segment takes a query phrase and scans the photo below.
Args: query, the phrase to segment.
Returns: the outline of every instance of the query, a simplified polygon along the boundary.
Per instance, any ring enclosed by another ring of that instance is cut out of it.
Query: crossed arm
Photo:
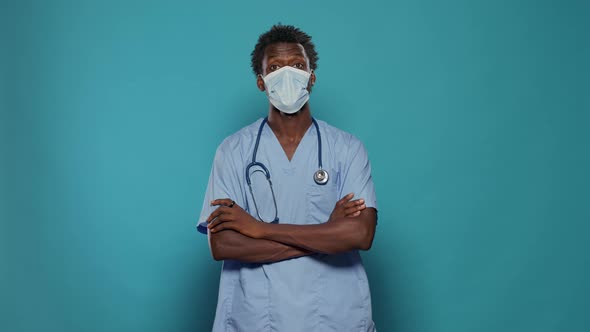
[[[215,260],[221,260],[232,259],[252,263],[270,263],[293,258],[309,255],[314,253],[310,251],[271,240],[251,238],[231,229],[225,230],[210,234],[211,247],[212,255]]]
[[[350,201],[354,195],[348,194],[337,203],[327,223],[308,225],[276,224],[263,223],[255,219],[237,205],[232,205],[231,199],[214,200],[211,204],[220,206],[207,218],[213,257],[217,260],[233,259],[246,262],[268,263],[317,253],[334,254],[354,250],[370,250],[374,235],[377,216],[375,208],[366,208],[362,199]]]

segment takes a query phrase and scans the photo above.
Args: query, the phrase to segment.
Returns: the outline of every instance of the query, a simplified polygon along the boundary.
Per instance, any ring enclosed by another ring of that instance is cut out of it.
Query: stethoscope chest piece
[[[324,185],[327,183],[329,179],[329,175],[327,171],[323,169],[318,169],[314,174],[314,181],[319,185]]]

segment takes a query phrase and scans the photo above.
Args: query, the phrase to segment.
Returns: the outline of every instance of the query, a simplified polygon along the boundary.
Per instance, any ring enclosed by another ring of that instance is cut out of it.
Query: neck
[[[271,105],[270,106],[268,120],[268,124],[277,137],[299,138],[303,136],[311,125],[312,121],[311,113],[309,109],[309,105],[306,103],[301,110],[294,114],[286,114],[281,112]]]

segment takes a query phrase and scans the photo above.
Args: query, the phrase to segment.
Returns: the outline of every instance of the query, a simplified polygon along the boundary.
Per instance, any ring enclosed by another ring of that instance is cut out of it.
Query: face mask
[[[290,66],[285,66],[267,75],[263,78],[266,89],[266,93],[270,101],[276,108],[285,113],[292,114],[300,110],[309,99],[309,93],[307,89],[308,84],[311,74],[303,70],[296,69]]]

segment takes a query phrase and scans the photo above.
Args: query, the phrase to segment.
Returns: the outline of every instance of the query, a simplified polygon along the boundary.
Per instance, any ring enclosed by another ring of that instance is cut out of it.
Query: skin
[[[355,213],[356,217],[349,216],[339,217],[332,215],[327,222],[320,224],[303,225],[283,224],[272,224],[258,221],[236,204],[231,207],[232,199],[219,199],[213,201],[211,205],[220,206],[207,219],[209,229],[212,235],[228,230],[232,230],[251,238],[256,239],[269,240],[296,247],[315,253],[335,254],[352,250],[368,250],[371,246],[376,226],[368,227],[369,223],[364,219],[376,218],[375,208],[366,208],[362,199],[357,201],[361,204],[355,207],[359,213]]]
[[[211,204],[218,207],[207,219],[210,235],[213,256],[216,260],[233,259],[245,262],[255,262],[264,263],[299,257],[315,253],[334,254],[354,250],[369,250],[372,244],[376,225],[377,214],[375,208],[366,208],[363,199],[352,200],[353,193],[347,195],[337,202],[329,219],[325,223],[308,225],[295,225],[286,223],[272,224],[258,221],[236,204],[232,204],[231,198],[215,199]],[[268,123],[281,145],[288,159],[291,160],[303,136],[312,124],[310,108],[308,102],[295,114],[285,114],[269,103]],[[316,74],[309,69],[309,60],[302,45],[295,43],[277,43],[267,46],[262,63],[263,73],[257,77],[256,84],[261,91],[265,91],[263,76],[284,66],[289,65],[302,70],[311,71],[309,83],[307,88],[310,92],[316,80]]]
[[[211,245],[213,256],[215,260],[235,259],[243,262],[258,263],[270,263],[293,258],[309,255],[314,253],[313,251],[275,241],[259,238],[250,237],[232,229],[225,229],[227,230],[211,232]],[[366,208],[362,199],[352,200],[354,194],[350,193],[336,203],[330,218],[334,220],[347,217],[350,218],[358,217],[362,211]],[[238,214],[233,216],[239,219],[247,218],[251,218],[254,223],[264,223],[253,218],[240,207],[235,204],[230,208],[232,201],[231,199],[219,199],[211,202],[212,205],[223,206]],[[214,220],[211,216],[206,220],[210,222]],[[216,211],[222,212],[219,208]]]

